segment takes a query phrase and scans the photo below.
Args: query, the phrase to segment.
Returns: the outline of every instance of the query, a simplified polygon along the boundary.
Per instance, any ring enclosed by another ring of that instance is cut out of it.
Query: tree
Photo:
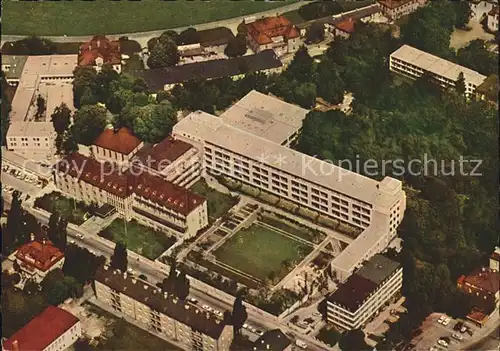
[[[246,308],[243,304],[242,298],[240,294],[235,298],[233,305],[232,316],[233,333],[236,338],[239,334],[240,336],[241,329],[246,320],[248,316],[247,311],[246,313]]]
[[[132,128],[135,134],[137,134],[140,139],[146,141],[144,142],[156,143],[164,139],[171,131],[173,126],[177,121],[177,113],[173,108],[169,101],[165,100],[158,104],[152,104],[141,107],[131,107],[126,113],[133,117]]]
[[[15,190],[12,194],[11,208],[8,213],[7,218],[7,231],[13,235],[15,244],[18,246],[26,243],[29,237],[25,232],[23,227],[22,212],[21,203],[22,205],[22,200],[20,200],[21,193],[19,191]]]
[[[327,59],[322,61],[317,65],[316,83],[317,95],[322,98],[326,101],[333,104],[339,104],[343,101],[345,89],[345,84],[341,78],[339,72],[339,68],[332,60]]]
[[[315,105],[316,101],[316,87],[314,83],[301,83],[295,90],[295,95],[293,101],[302,107],[307,108],[311,108]]]
[[[458,94],[464,96],[465,96],[466,90],[466,84],[463,72],[460,72],[456,82],[455,84],[455,88]]]
[[[92,93],[97,90],[98,84],[97,78],[97,74],[96,70],[92,67],[86,66],[80,66],[75,69],[74,73],[73,88],[73,92],[74,106],[79,109],[81,106],[81,100],[85,93],[84,103],[88,103],[98,99]]]
[[[57,106],[51,116],[51,120],[53,124],[55,130],[58,135],[62,134],[68,130],[70,123],[71,115],[71,111],[64,102],[59,106]]]
[[[97,257],[88,251],[90,250],[74,245],[68,245],[68,246],[65,252],[65,261],[62,269],[65,275],[74,277],[79,283],[84,284],[94,279],[97,268],[105,263],[106,259],[102,256]]]
[[[82,296],[83,292],[82,286],[77,282],[75,278],[67,276],[64,276],[61,269],[55,269],[48,273],[45,277],[41,283],[42,292],[47,302],[52,305],[58,305],[65,301],[68,298],[76,298]]]
[[[364,339],[365,339],[365,335],[363,331],[359,329],[355,329],[347,332],[342,335],[338,342],[340,349],[345,351],[352,350],[357,350],[361,351],[370,349],[366,343]]]
[[[456,60],[459,64],[469,68],[475,70],[484,75],[491,75],[493,74],[498,75],[498,55],[489,51],[485,41],[480,39],[477,39],[472,41],[466,46],[458,50]]]
[[[128,262],[127,255],[127,250],[125,244],[120,241],[116,243],[113,255],[111,257],[110,266],[115,269],[117,269],[123,272],[127,271]]]
[[[187,278],[185,273],[181,271],[178,275],[175,284],[175,291],[177,298],[178,296],[181,300],[185,300],[188,297],[190,289],[190,283],[188,278]]]
[[[34,281],[34,280],[30,278],[29,280],[28,278],[24,285],[23,291],[29,295],[33,295],[38,293],[39,292],[41,288],[39,284]]]
[[[159,68],[173,66],[177,64],[179,60],[179,56],[177,50],[177,46],[174,40],[168,35],[163,36],[163,35],[159,37],[158,41],[151,50],[150,55],[147,61],[148,68]]]
[[[7,81],[5,75],[2,70],[1,75],[2,85],[0,105],[1,103],[1,121],[0,125],[1,131],[1,144],[2,146],[6,145],[6,139],[5,139],[9,125],[10,125],[10,119],[9,115],[11,110],[11,102],[6,92],[11,88]]]
[[[286,72],[286,76],[294,79],[300,82],[310,82],[313,77],[313,60],[305,46],[301,46],[297,52],[296,52],[292,61],[288,66]]]
[[[71,129],[71,133],[77,143],[85,145],[91,145],[95,140],[104,130],[107,124],[106,109],[99,106],[84,106],[76,112],[74,118],[75,121]]]
[[[78,152],[78,144],[75,139],[72,132],[70,131],[66,131],[68,132],[64,133],[63,139],[61,147],[61,154],[64,155],[68,155],[74,152]]]
[[[59,220],[57,227],[58,233],[58,240],[56,244],[56,245],[60,250],[64,252],[66,250],[67,242],[67,227],[68,223],[66,219],[62,217]]]
[[[48,239],[52,242],[57,246],[57,244],[59,241],[59,226],[60,217],[58,212],[54,210],[49,219],[48,227],[47,232]]]
[[[325,32],[324,25],[321,23],[313,23],[312,25],[307,28],[306,33],[306,40],[305,38],[306,43],[317,43],[323,41],[325,38]]]
[[[456,19],[455,23],[455,27],[462,29],[466,28],[470,18],[472,12],[471,9],[469,2],[461,0],[459,1],[453,1],[452,4],[453,8],[455,12]]]
[[[46,106],[45,99],[39,94],[37,97],[37,111],[35,115],[37,118],[41,118],[45,112],[46,108]]]
[[[247,49],[246,38],[244,34],[238,34],[236,37],[231,39],[226,47],[224,51],[225,55],[232,58],[244,55],[246,53]]]

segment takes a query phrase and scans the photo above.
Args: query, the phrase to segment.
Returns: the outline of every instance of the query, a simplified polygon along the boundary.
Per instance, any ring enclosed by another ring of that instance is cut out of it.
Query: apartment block
[[[82,335],[81,324],[78,318],[77,318],[69,312],[56,306],[49,306],[41,313],[35,317],[26,325],[2,343],[2,351],[38,350],[43,351],[61,351],[68,350]]]
[[[174,184],[187,188],[200,179],[201,173],[201,158],[198,150],[190,144],[170,137],[167,137],[162,141],[152,146],[143,147],[136,155],[133,164],[140,166]]]
[[[334,292],[327,299],[327,317],[328,321],[345,330],[357,329],[363,327],[365,323],[379,311],[383,305],[396,295],[400,290],[402,286],[402,268],[398,263],[391,260],[384,256],[377,254],[368,261],[357,271],[352,275]]]
[[[407,45],[404,45],[390,55],[390,70],[409,78],[415,80],[421,77],[425,74],[430,74],[439,85],[443,88],[455,88],[457,80],[462,73],[464,77],[466,90],[465,93],[468,97],[473,94],[478,86],[482,84],[487,77],[475,71],[443,59]]]
[[[54,181],[59,190],[72,197],[89,203],[94,202],[101,206],[107,204],[113,206],[119,214],[127,220],[135,219],[149,226],[166,232],[181,238],[188,238],[193,236],[208,224],[207,204],[205,199],[189,191],[139,167],[131,167],[124,170],[111,163],[106,163],[74,153],[57,163],[54,168]]]
[[[96,294],[97,299],[108,305],[118,313],[125,315],[148,327],[153,332],[158,333],[171,340],[183,345],[186,350],[197,350],[224,351],[229,350],[233,336],[232,326],[226,325],[216,316],[200,309],[196,305],[185,302],[170,294],[162,292],[159,288],[146,282],[129,276],[125,273],[104,266],[98,269],[95,280]]]
[[[294,202],[300,205],[363,230],[362,234],[332,261],[332,267],[340,280],[345,280],[365,260],[384,249],[396,235],[396,230],[403,217],[406,205],[404,192],[400,181],[387,177],[380,181],[373,180],[316,158],[300,153],[285,146],[289,137],[270,132],[267,127],[258,129],[254,125],[266,125],[261,121],[255,122],[255,118],[249,118],[250,123],[234,123],[223,118],[198,111],[192,113],[174,126],[172,134],[174,138],[188,142],[196,146],[203,155],[203,172],[226,176]]]

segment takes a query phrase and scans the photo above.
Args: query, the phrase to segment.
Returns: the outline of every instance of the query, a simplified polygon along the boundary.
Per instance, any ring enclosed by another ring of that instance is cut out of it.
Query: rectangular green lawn
[[[175,243],[175,238],[169,237],[167,234],[142,225],[135,221],[131,221],[126,223],[121,219],[115,219],[110,225],[99,233],[99,235],[116,243],[120,241],[124,242],[129,250],[133,251],[149,259],[155,259],[162,253]]]
[[[219,248],[214,252],[219,261],[251,275],[264,281],[268,276],[272,272],[281,278],[288,273],[282,269],[282,262],[287,261],[294,265],[298,264],[306,254],[312,250],[312,247],[300,243],[286,237],[274,231],[255,224],[248,228],[241,230],[233,236]]]
[[[85,214],[89,213],[87,217],[90,219],[92,208],[81,201],[70,198],[68,198],[57,192],[53,192],[49,194],[46,194],[42,197],[35,200],[35,206],[52,213],[56,211],[69,222],[78,225],[80,225],[86,221]]]
[[[207,199],[207,208],[209,217],[213,220],[217,219],[225,214],[236,204],[238,200],[227,194],[222,193],[208,186],[208,185],[204,179],[201,179],[191,186],[190,190],[199,195]]]

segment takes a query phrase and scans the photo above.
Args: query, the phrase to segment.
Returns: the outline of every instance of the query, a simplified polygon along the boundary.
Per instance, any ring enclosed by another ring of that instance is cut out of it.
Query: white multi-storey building
[[[135,320],[140,324],[161,335],[184,346],[186,350],[228,351],[233,338],[232,326],[225,324],[214,315],[202,310],[195,305],[185,302],[170,294],[162,292],[159,288],[144,281],[140,280],[104,266],[97,270],[95,280],[95,289],[97,299],[109,306],[118,314],[127,316]]]
[[[82,335],[81,324],[78,318],[77,318],[69,312],[56,306],[48,306],[44,311],[35,317],[27,324],[8,339],[2,343],[2,351],[11,351],[32,350],[49,351],[68,350]]]
[[[431,75],[440,86],[444,88],[454,88],[459,77],[462,73],[465,81],[466,96],[471,96],[479,85],[484,82],[487,77],[475,71],[443,59],[407,45],[404,45],[390,55],[390,70],[397,73],[405,76],[411,79],[417,79],[421,77],[426,73]]]
[[[346,330],[356,329],[360,328],[373,316],[378,312],[381,307],[398,293],[402,286],[402,267],[397,263],[381,255],[375,255],[368,261],[343,284],[327,298],[327,316],[328,322],[332,323]]]
[[[379,182],[310,156],[300,153],[280,144],[286,144],[289,138],[254,128],[254,122],[234,124],[226,121],[224,117],[218,117],[198,111],[189,115],[174,126],[172,134],[175,138],[194,144],[203,155],[203,166],[205,172],[227,176],[309,208],[319,213],[364,230],[342,253],[333,260],[332,267],[340,280],[345,280],[365,260],[384,249],[396,235],[396,228],[402,219],[406,205],[404,192],[400,181],[387,177]],[[291,105],[275,99],[275,104]]]
[[[392,20],[396,20],[402,17],[410,14],[417,10],[420,5],[419,0],[378,0],[378,3],[381,9],[385,16]]]

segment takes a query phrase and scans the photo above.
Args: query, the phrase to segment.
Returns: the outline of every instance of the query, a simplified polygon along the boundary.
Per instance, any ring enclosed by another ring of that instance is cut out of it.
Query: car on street
[[[297,339],[295,343],[296,343],[296,345],[303,349],[307,349],[307,344],[303,341],[299,339]]]
[[[444,347],[448,347],[448,343],[444,340],[443,339],[439,339],[437,342],[438,344]]]
[[[442,324],[444,321],[446,317],[443,315],[441,316],[440,317],[437,322],[440,324]]]
[[[451,319],[450,317],[445,317],[444,321],[441,323],[445,326],[446,326],[450,323]]]
[[[463,336],[461,334],[455,333],[453,335],[452,333],[452,338],[457,339],[455,340],[461,341],[463,340]]]
[[[321,313],[318,311],[317,311],[313,313],[313,316],[317,317],[321,317]]]
[[[69,241],[70,244],[75,244],[75,240],[72,239],[70,240]]]
[[[82,234],[78,234],[76,235],[79,239],[83,239],[84,237],[84,235]]]
[[[204,305],[201,307],[207,311],[212,311],[212,308],[211,307],[207,305]]]
[[[127,271],[129,274],[134,274],[134,270],[132,268],[128,268]]]
[[[223,316],[223,313],[220,311],[216,309],[213,310],[214,314],[216,314],[218,316]]]
[[[198,302],[198,300],[194,298],[189,298],[189,301],[194,304],[197,304]]]
[[[256,333],[260,336],[261,336],[265,333],[264,332],[260,330],[256,330]]]

